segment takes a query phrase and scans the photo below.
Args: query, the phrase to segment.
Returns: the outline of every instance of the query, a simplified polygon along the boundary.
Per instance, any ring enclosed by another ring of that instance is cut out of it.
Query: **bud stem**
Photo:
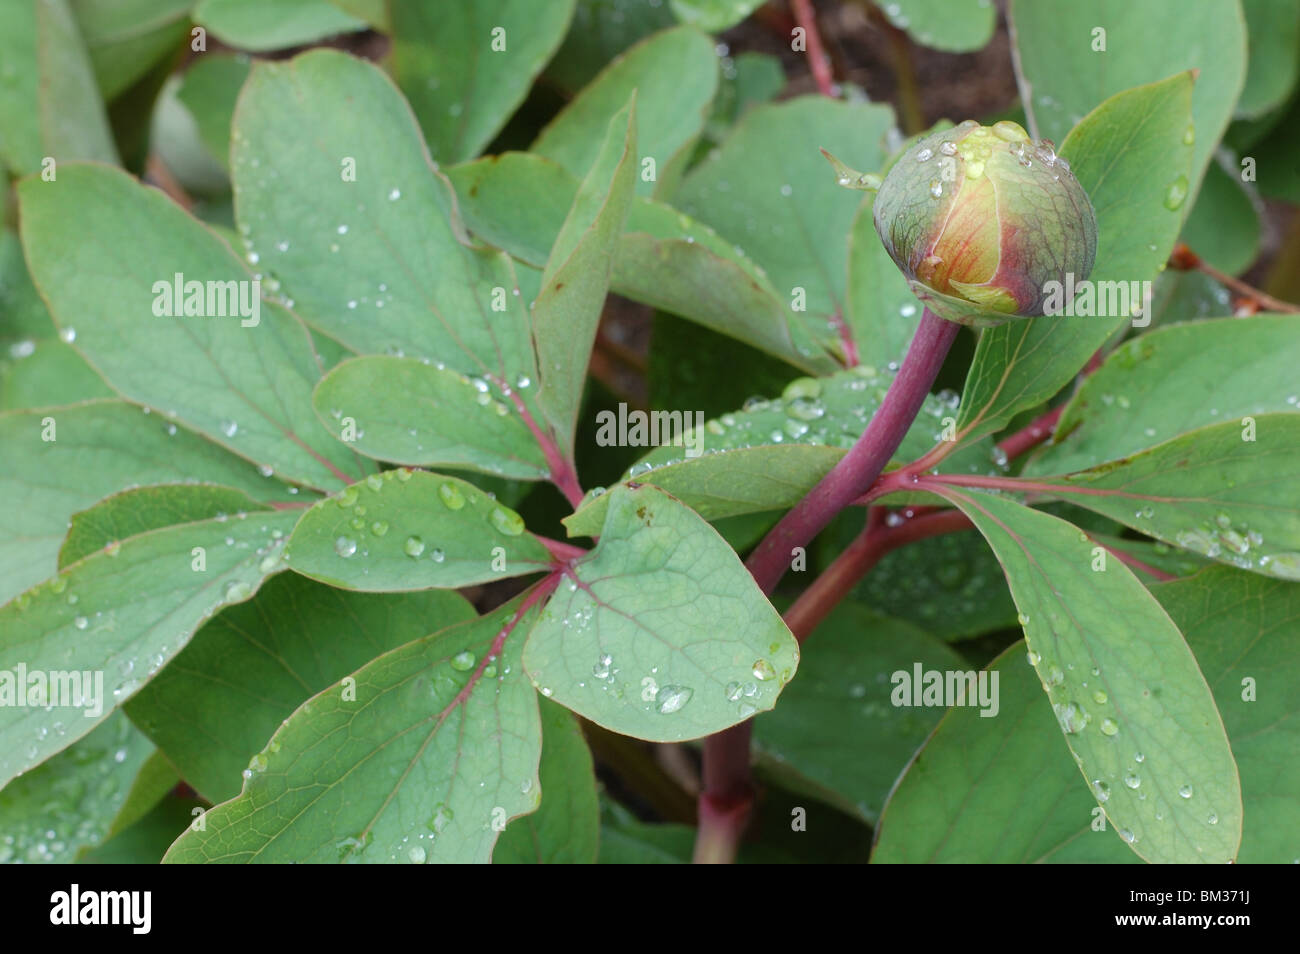
[[[961,326],[940,318],[925,308],[902,366],[862,436],[832,470],[769,532],[745,563],[764,593],[770,595],[789,567],[793,547],[805,547],[842,510],[871,488],[894,454],[918,414]],[[732,862],[752,806],[753,790],[750,768],[751,722],[747,721],[705,738],[703,750],[703,786],[699,801],[700,826],[697,834],[696,861]]]
[[[789,567],[793,547],[804,547],[843,509],[871,488],[894,454],[920,410],[961,326],[940,318],[925,308],[901,368],[862,436],[832,470],[767,534],[746,563],[763,592],[770,595]]]

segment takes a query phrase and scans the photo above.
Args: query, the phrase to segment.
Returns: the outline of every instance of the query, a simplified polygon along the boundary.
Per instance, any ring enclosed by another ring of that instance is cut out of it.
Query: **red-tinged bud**
[[[1006,120],[988,128],[968,120],[957,127],[920,139],[897,161],[883,181],[874,204],[874,222],[887,251],[907,277],[915,294],[936,314],[951,321],[978,326],[996,325],[1016,317],[1041,316],[1051,281],[1064,283],[1071,272],[1075,285],[1088,277],[1094,264],[1097,238],[1096,218],[1088,196],[1048,140],[1033,142],[1022,127]]]

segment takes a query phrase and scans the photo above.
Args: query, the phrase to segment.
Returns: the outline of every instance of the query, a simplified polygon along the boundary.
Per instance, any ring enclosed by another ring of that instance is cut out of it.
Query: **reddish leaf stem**
[[[804,548],[838,513],[873,486],[917,416],[961,326],[937,317],[926,307],[899,372],[862,436],[833,469],[768,534],[745,563],[763,592],[770,595],[789,567],[793,548]],[[750,722],[745,722],[704,739],[703,776],[695,859],[699,862],[728,862],[734,859],[737,844],[752,811],[753,793],[750,766]]]
[[[998,447],[1005,453],[1008,460],[1017,458],[1045,441],[1053,434],[1064,408],[1064,404],[1041,415],[1027,426],[999,442]]]
[[[808,56],[813,77],[821,94],[830,97],[835,96],[833,79],[817,25],[815,12],[811,0],[791,0],[792,13],[798,26],[804,29]]]

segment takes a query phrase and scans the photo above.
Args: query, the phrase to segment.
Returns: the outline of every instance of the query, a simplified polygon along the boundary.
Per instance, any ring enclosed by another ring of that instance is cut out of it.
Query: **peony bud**
[[[1067,272],[1079,283],[1087,278],[1095,260],[1097,231],[1095,215],[1088,196],[1047,139],[1034,143],[1019,124],[1004,121],[987,128],[968,120],[954,128],[922,138],[897,161],[881,184],[874,206],[874,223],[887,251],[907,277],[914,293],[938,316],[964,324],[986,326],[1042,314],[1050,282],[1065,282]]]

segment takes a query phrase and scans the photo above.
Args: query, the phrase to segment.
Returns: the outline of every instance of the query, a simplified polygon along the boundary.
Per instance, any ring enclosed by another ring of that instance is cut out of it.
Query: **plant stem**
[[[1006,454],[1008,460],[1013,459],[1041,444],[1051,436],[1064,409],[1063,404],[1038,417],[1023,429],[1009,436],[999,443],[998,447]]]
[[[789,568],[792,548],[805,547],[843,509],[871,488],[892,457],[919,412],[961,326],[938,317],[925,308],[904,362],[863,435],[833,469],[770,531],[746,563],[764,593],[770,595]]]
[[[900,547],[922,539],[971,528],[970,520],[959,510],[945,508],[923,513],[893,527],[873,519],[864,530],[801,595],[784,615],[786,623],[801,644],[852,589],[885,555]],[[878,513],[879,508],[872,508],[872,514]]]
[[[821,94],[830,97],[834,96],[834,85],[828,61],[821,40],[816,21],[816,17],[811,0],[791,0],[792,11],[798,25],[804,29],[811,72]]]
[[[805,547],[839,512],[872,487],[902,441],[919,412],[961,327],[938,317],[925,308],[902,366],[862,436],[832,470],[770,531],[745,564],[764,593],[770,595],[789,568],[792,548]],[[699,803],[700,822],[694,859],[698,862],[728,862],[733,860],[740,837],[752,811],[753,793],[750,766],[751,723],[747,721],[704,739],[703,786]]]
[[[1278,299],[1207,263],[1185,244],[1179,243],[1174,249],[1169,260],[1170,266],[1182,270],[1198,270],[1246,299],[1258,308],[1270,312],[1293,313],[1300,313],[1300,306]]]

